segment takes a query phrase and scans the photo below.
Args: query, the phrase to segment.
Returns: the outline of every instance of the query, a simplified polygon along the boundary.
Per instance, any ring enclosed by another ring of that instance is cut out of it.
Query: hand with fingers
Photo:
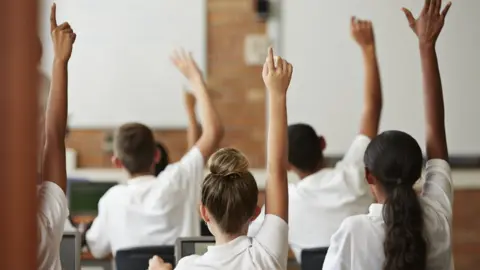
[[[265,63],[263,67],[262,76],[265,84],[269,92],[273,94],[278,94],[285,95],[290,83],[293,71],[293,66],[285,60],[278,56],[274,56],[272,48],[269,48],[267,58]]]
[[[175,50],[171,56],[171,61],[183,75],[190,81],[192,81],[203,80],[203,76],[197,64],[193,58],[191,53],[187,53],[182,49],[178,49],[180,50]]]
[[[157,256],[153,256],[149,261],[149,266],[148,270],[172,270],[173,268],[171,264],[167,263],[164,262],[163,259]]]
[[[52,39],[54,47],[54,54],[55,60],[63,61],[67,61],[71,58],[72,48],[76,38],[76,35],[70,25],[66,21],[60,25],[57,24],[56,13],[56,4],[54,3],[51,8],[50,21],[50,27]]]
[[[424,6],[418,18],[416,20],[412,15],[411,11],[405,8],[402,9],[406,16],[410,26],[413,31],[417,36],[421,44],[425,44],[434,45],[443,27],[446,16],[451,6],[451,2],[447,3],[443,10],[441,9],[442,5],[442,0],[425,0]]]
[[[370,48],[374,48],[375,44],[374,34],[372,22],[368,20],[360,20],[355,17],[351,17],[351,34],[353,38],[362,49]]]

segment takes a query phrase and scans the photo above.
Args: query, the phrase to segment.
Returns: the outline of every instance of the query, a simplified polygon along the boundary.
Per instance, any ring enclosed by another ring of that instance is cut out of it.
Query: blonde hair
[[[208,165],[210,172],[205,179],[202,188],[202,194],[201,199],[202,203],[209,211],[223,232],[230,234],[238,233],[254,214],[257,206],[258,194],[258,188],[255,180],[253,176],[249,171],[249,163],[246,157],[239,151],[233,148],[223,148],[214,153],[209,160]]]

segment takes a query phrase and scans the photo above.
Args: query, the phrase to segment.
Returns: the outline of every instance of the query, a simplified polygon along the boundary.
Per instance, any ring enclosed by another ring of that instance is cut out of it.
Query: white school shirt
[[[119,184],[108,190],[100,200],[98,206],[98,215],[91,227],[86,234],[86,240],[90,251],[94,257],[99,258],[105,257],[110,253],[114,255],[119,249],[157,245],[174,245],[178,237],[200,236],[200,219],[197,208],[200,198],[200,187],[203,177],[204,159],[198,147],[193,147],[179,162],[170,165],[157,176],[142,176],[128,180],[126,184]]]
[[[38,270],[61,270],[60,255],[59,257],[60,244],[63,236],[65,220],[66,220],[69,214],[67,200],[64,192],[59,186],[52,182],[44,181],[37,189],[37,194],[39,202],[39,207],[37,213],[38,247],[37,260],[38,262]]]
[[[209,246],[207,251],[203,256],[196,255],[188,256],[181,259],[174,270],[286,270],[288,257],[288,224],[278,216],[267,214],[264,223],[255,237],[241,236],[225,244],[221,245]]]
[[[343,159],[333,168],[325,168],[316,173],[309,176],[294,184],[289,184],[289,244],[298,261],[301,261],[301,250],[308,248],[328,247],[332,236],[337,230],[344,219],[349,216],[367,213],[368,207],[373,201],[369,187],[365,180],[363,160],[364,153],[370,141],[369,137],[362,135],[357,135]],[[251,225],[249,229],[249,236],[255,235],[263,220],[264,207],[262,213]]]
[[[423,212],[424,224],[424,232],[427,242],[427,270],[454,270],[453,263],[451,240],[453,189],[450,166],[445,160],[434,159],[427,162],[426,167],[425,182],[423,186],[423,191],[419,198]],[[383,204],[371,204],[368,215],[359,215],[345,219],[338,231],[334,234],[323,266],[323,270],[363,270],[382,269],[385,258],[383,245],[385,237],[385,231],[382,213],[383,209]]]

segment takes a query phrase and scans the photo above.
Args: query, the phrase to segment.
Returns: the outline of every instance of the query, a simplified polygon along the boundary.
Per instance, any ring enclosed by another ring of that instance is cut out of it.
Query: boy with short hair
[[[203,178],[205,161],[214,152],[223,136],[223,127],[208,93],[201,73],[191,56],[184,53],[177,54],[171,58],[177,67],[190,82],[201,109],[203,124],[203,133],[195,145],[179,162],[169,165],[158,176],[154,176],[154,167],[160,157],[159,152],[156,148],[152,131],[144,125],[137,123],[126,124],[117,129],[114,138],[114,153],[113,164],[117,167],[126,169],[130,173],[130,178],[126,184],[113,187],[100,199],[98,206],[99,214],[86,234],[86,241],[93,256],[97,258],[101,258],[111,254],[115,255],[118,250],[136,247],[156,245],[173,245],[178,237],[193,236],[200,236],[200,219],[197,209],[200,192],[200,185]]]
[[[364,92],[364,106],[359,134],[355,138],[342,160],[333,168],[325,168],[323,151],[327,145],[324,138],[318,135],[312,127],[306,124],[293,124],[288,127],[288,138],[289,144],[288,155],[289,169],[295,173],[301,180],[299,183],[289,184],[289,244],[299,262],[301,258],[301,250],[320,247],[328,247],[332,235],[337,230],[344,218],[354,215],[366,213],[373,200],[370,190],[364,179],[364,172],[363,155],[371,139],[377,135],[382,105],[382,97],[379,72],[375,49],[373,29],[371,22],[358,20],[352,17],[351,26],[351,35],[359,45],[363,54],[366,73],[366,84]],[[263,221],[262,215],[250,225],[249,235],[254,235]]]

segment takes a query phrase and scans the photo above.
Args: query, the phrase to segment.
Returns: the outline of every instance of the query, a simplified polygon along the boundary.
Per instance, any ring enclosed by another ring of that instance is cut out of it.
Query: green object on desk
[[[71,216],[80,215],[89,215],[96,216],[98,213],[98,203],[100,199],[109,189],[118,183],[104,182],[76,181],[70,181],[68,189],[68,195],[70,214]]]

